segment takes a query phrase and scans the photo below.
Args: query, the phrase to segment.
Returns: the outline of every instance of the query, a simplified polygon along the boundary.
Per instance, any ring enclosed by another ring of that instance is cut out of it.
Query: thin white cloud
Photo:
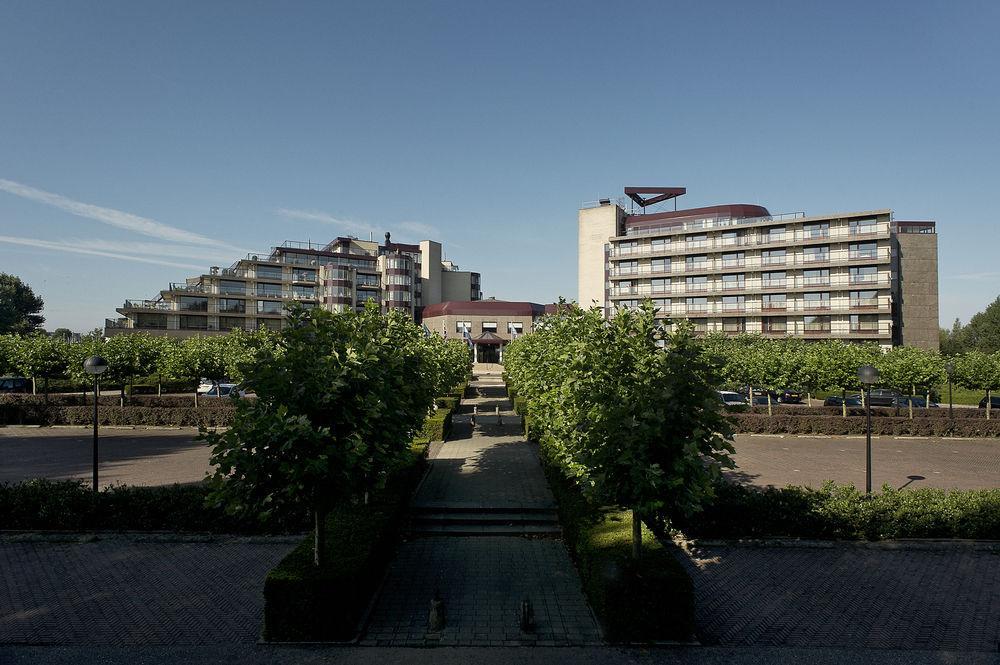
[[[40,239],[8,236],[0,236],[0,243],[37,248],[46,250],[72,253],[116,259],[199,271],[204,270],[204,266],[175,262],[149,257],[143,257],[83,247],[71,243],[48,241]]]
[[[4,179],[0,179],[0,190],[22,198],[54,207],[72,214],[112,226],[166,241],[200,245],[227,246],[226,244],[208,237],[127,212],[76,201],[63,196]]]
[[[421,236],[421,239],[428,239],[440,237],[440,233],[437,227],[427,224],[408,221],[396,225],[401,229]]]
[[[96,239],[79,239],[69,238],[63,243],[72,246],[98,251],[105,251],[124,254],[134,254],[193,259],[202,259],[209,262],[231,263],[252,251],[243,250],[228,252],[222,249],[193,247],[185,245],[162,243],[123,241]]]
[[[367,223],[355,220],[337,217],[321,211],[280,208],[275,211],[278,215],[286,218],[303,221],[314,221],[341,227],[349,231],[356,233],[373,233],[377,230]]]

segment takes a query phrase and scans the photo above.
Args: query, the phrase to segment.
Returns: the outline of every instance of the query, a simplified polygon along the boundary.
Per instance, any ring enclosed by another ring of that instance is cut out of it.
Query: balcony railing
[[[819,230],[789,229],[780,234],[760,233],[751,230],[736,238],[723,238],[719,236],[696,242],[707,242],[711,247],[758,246],[773,243],[791,243],[816,240],[828,240],[838,242],[867,237],[888,236],[890,229],[889,222],[881,222],[868,227],[858,227],[852,230],[848,225],[841,225],[831,228]],[[674,243],[662,243],[669,246],[687,242],[684,238],[676,235],[689,231],[710,230],[714,228],[724,229],[730,225],[716,226],[712,225],[694,226],[690,223],[679,225],[668,225],[639,229],[627,229],[625,237],[636,238],[674,234]],[[764,221],[777,221],[785,216],[778,216],[772,219],[762,218],[752,218],[744,220],[732,220],[740,224],[751,224]],[[800,217],[785,218],[795,219]]]
[[[145,300],[126,300],[123,305],[123,309],[144,309],[167,310],[176,310],[175,303],[159,300]]]
[[[752,279],[747,279],[740,283],[730,283],[720,280],[689,283],[685,281],[675,280],[673,284],[659,284],[641,283],[625,286],[620,282],[615,283],[609,292],[612,297],[647,296],[658,295],[682,295],[694,293],[731,293],[743,292],[753,294],[768,290],[781,289],[785,291],[800,290],[837,292],[862,287],[873,290],[881,290],[890,288],[891,282],[887,276],[872,280],[854,281],[847,275],[836,275],[828,281],[821,282],[807,281],[801,278],[794,278],[781,281]]]
[[[168,290],[172,291],[192,293],[205,293],[205,284],[170,283]]]

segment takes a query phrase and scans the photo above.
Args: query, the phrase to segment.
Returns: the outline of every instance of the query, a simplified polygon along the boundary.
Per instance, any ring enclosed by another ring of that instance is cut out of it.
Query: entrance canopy
[[[476,337],[471,340],[476,344],[491,345],[502,345],[508,342],[491,331],[487,331]]]

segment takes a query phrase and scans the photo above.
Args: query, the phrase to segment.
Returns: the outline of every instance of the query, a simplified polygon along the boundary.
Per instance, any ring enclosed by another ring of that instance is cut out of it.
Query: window
[[[783,288],[786,283],[786,272],[782,271],[778,271],[774,272],[766,272],[762,274],[763,288]]]
[[[241,295],[246,294],[246,285],[243,281],[221,280],[219,284],[219,292],[223,294],[239,294]]]
[[[740,267],[744,265],[745,257],[745,252],[735,252],[733,253],[724,253],[722,256],[722,263],[723,267]]]
[[[257,301],[257,312],[260,314],[271,314],[280,315],[282,312],[282,303],[277,301]]]
[[[264,319],[258,321],[258,325],[268,330],[275,331],[281,331],[282,323],[280,319]]]
[[[316,281],[316,270],[310,269],[303,269],[299,268],[292,271],[292,277],[293,281],[314,282]]]
[[[412,298],[410,291],[406,290],[390,290],[386,292],[388,301],[401,302],[410,302]]]
[[[861,219],[857,220],[851,220],[849,223],[849,231],[850,235],[859,235],[875,233],[877,230],[877,223],[875,219]]]
[[[485,321],[481,323],[481,331],[484,333],[488,332],[497,333],[497,322],[493,321],[487,322]]]
[[[366,286],[378,287],[380,283],[378,275],[365,274],[359,273],[356,277],[356,284],[363,287]]]
[[[686,277],[686,289],[690,291],[698,291],[707,290],[708,286],[708,280],[707,276]]]
[[[783,293],[779,294],[766,294],[762,295],[762,308],[766,310],[770,309],[773,310],[784,310],[786,307],[786,294]]]
[[[803,284],[807,286],[824,285],[829,285],[830,272],[829,269],[814,269],[812,270],[804,270],[802,275],[803,279]]]
[[[876,333],[879,329],[879,318],[877,314],[852,314],[850,317],[850,326],[851,332],[857,332]]]
[[[866,290],[862,291],[850,291],[850,301],[851,307],[878,307],[878,302],[877,291],[873,290]]]
[[[849,246],[849,259],[872,259],[877,258],[877,242],[867,242],[865,243],[851,243]]]
[[[508,332],[517,334],[519,337],[523,332],[523,324],[519,322],[508,322]]]
[[[671,306],[671,300],[668,298],[657,298],[652,300],[654,307],[660,310],[665,310],[668,314]]]
[[[391,285],[395,285],[408,286],[412,284],[412,279],[410,275],[394,274],[388,274],[387,277],[387,284]]]
[[[167,329],[167,319],[165,314],[141,313],[136,314],[134,327],[138,328],[157,329]]]
[[[292,285],[292,293],[293,297],[307,299],[314,299],[316,296],[315,288],[311,286]]]
[[[787,332],[787,319],[784,317],[766,317],[762,319],[762,330],[766,333],[780,333],[782,334]]]
[[[258,283],[256,293],[259,295],[277,297],[281,297],[282,293],[282,288],[281,284],[263,283]]]
[[[685,257],[685,262],[686,270],[694,270],[707,268],[708,262],[708,255],[693,255]]]
[[[390,269],[409,269],[410,267],[409,261],[405,258],[397,256],[387,259],[386,263],[386,267]]]
[[[808,246],[803,248],[803,259],[805,262],[828,261],[829,259],[829,245],[819,245],[817,246]]]
[[[744,296],[740,295],[741,296],[722,296],[722,307],[723,311],[743,311],[745,303]]]
[[[180,329],[191,330],[208,330],[207,317],[203,316],[181,315],[179,318],[179,325]]]
[[[221,316],[219,319],[219,330],[226,330],[241,329],[245,327],[245,319],[242,317]]]
[[[208,308],[208,299],[204,297],[181,296],[177,299],[179,304],[178,309],[182,311],[190,311],[207,312]]]
[[[722,289],[742,289],[745,285],[745,278],[744,274],[740,273],[738,274],[726,274],[722,275]]]
[[[817,292],[815,293],[803,293],[804,309],[830,309],[830,294],[827,292]]]
[[[699,333],[704,333],[708,331],[708,326],[707,319],[701,318],[697,318],[695,319],[690,319],[690,321],[694,327],[694,332]]]
[[[256,277],[259,279],[267,279],[282,280],[282,268],[279,266],[275,266],[257,265],[256,270]]]
[[[456,333],[462,333],[467,330],[471,335],[472,329],[472,325],[471,321],[456,321]]]
[[[651,289],[653,293],[664,293],[670,291],[670,278],[657,278],[651,280]]]
[[[746,331],[746,323],[745,318],[741,317],[731,318],[723,320],[722,326],[723,332],[733,334],[742,333]]]
[[[633,240],[634,241],[626,241],[618,243],[618,254],[625,255],[636,253],[638,252],[638,242]]]
[[[764,238],[764,242],[775,242],[784,240],[785,234],[785,227],[773,227],[766,230]]]
[[[686,242],[687,246],[692,247],[702,247],[707,245],[708,238],[707,234],[695,234],[686,236]]]
[[[829,236],[829,222],[816,222],[816,223],[803,224],[803,236],[806,238],[821,238]]]
[[[246,309],[244,300],[240,299],[229,299],[223,298],[219,300],[219,312],[236,313],[245,313]]]
[[[740,244],[742,238],[740,233],[736,231],[725,231],[720,234],[720,244],[724,246],[728,246]]]
[[[850,281],[852,283],[873,283],[878,281],[878,271],[877,266],[862,266],[860,267],[852,267],[849,269]]]
[[[807,334],[812,333],[830,333],[830,316],[803,316],[804,329]]]
[[[775,250],[766,250],[762,252],[762,257],[764,265],[783,265],[786,260],[786,249],[777,249]]]
[[[663,250],[669,247],[670,243],[670,238],[654,238],[651,242],[651,247],[654,252]]]
[[[687,311],[707,311],[707,305],[708,301],[706,297],[688,297],[685,302]]]
[[[624,261],[618,263],[618,274],[634,274],[638,272],[638,261],[634,260]]]
[[[651,261],[651,271],[655,273],[660,272],[671,272],[671,262],[670,258],[658,258]]]

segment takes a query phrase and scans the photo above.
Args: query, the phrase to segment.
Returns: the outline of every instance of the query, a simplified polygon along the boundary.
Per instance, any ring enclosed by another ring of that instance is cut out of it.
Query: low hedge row
[[[234,407],[230,404],[224,407],[206,409],[190,407],[183,408],[127,406],[123,407],[99,406],[98,416],[100,425],[125,426],[179,426],[218,427],[229,426],[235,413]],[[0,409],[0,425],[90,425],[93,421],[93,406],[46,406],[42,404],[1,404]]]
[[[804,416],[843,416],[842,407],[817,407],[774,405],[771,412],[775,415]],[[872,419],[888,417],[909,417],[909,412],[907,408],[872,407]],[[949,419],[949,410],[945,408],[933,408],[927,409],[914,407],[913,412],[914,418],[926,418]],[[985,409],[958,408],[953,410],[954,419],[985,419]],[[733,413],[744,413],[767,414],[767,407],[758,405],[753,407],[739,406],[726,408]],[[860,407],[848,407],[847,412],[848,416],[865,416],[865,409]],[[1000,412],[997,412],[993,417],[1000,417]]]
[[[866,433],[867,419],[862,416],[843,417],[830,415],[798,416],[780,414],[770,415],[753,413],[733,413],[730,417],[738,433],[785,434],[861,435]],[[884,417],[872,418],[872,435],[956,437],[1000,437],[1000,420],[957,419],[953,420],[935,418]]]
[[[78,406],[86,406],[93,407],[93,395],[68,394],[49,395],[47,399],[44,395],[13,394],[0,396],[0,407],[7,405],[67,407]],[[138,395],[125,398],[125,406],[155,408],[182,408],[193,407],[195,399],[193,392],[186,395],[168,395],[160,396]],[[227,398],[199,397],[198,408],[232,408],[232,401]],[[99,406],[119,407],[122,399],[117,395],[100,395]]]
[[[229,515],[223,507],[208,502],[209,487],[202,483],[156,487],[119,486],[103,489],[95,495],[87,482],[74,480],[64,481],[32,480],[14,484],[0,484],[0,529],[26,530],[86,531],[90,530],[191,532],[199,533],[254,534],[301,533],[309,528],[307,515],[272,517],[262,521],[256,517]]]
[[[413,445],[411,457],[393,473],[383,489],[373,494],[368,504],[346,505],[332,512],[326,522],[328,550],[325,565],[319,568],[313,565],[312,538],[307,538],[267,574],[264,590],[264,640],[277,642],[347,640],[354,636],[360,619],[393,555],[406,505],[423,469],[426,446]]]
[[[866,539],[929,538],[1000,539],[1000,489],[961,491],[949,491],[929,488],[894,490],[887,485],[869,497],[853,487],[828,483],[820,489],[793,487],[764,489],[721,482],[716,489],[716,498],[699,513],[687,518],[675,518],[671,524],[689,537],[723,539],[773,537],[791,537],[825,539]]]
[[[425,420],[419,436],[434,441],[445,441],[450,433],[452,425],[452,410],[444,408],[440,408],[432,415],[427,417]]]
[[[436,407],[446,409],[453,411],[458,407],[460,400],[461,399],[451,394],[450,396],[438,397],[435,401]]]
[[[543,445],[543,467],[557,502],[565,541],[577,565],[590,604],[601,622],[607,638],[616,642],[645,642],[659,640],[687,641],[694,633],[694,594],[692,580],[676,557],[644,527],[642,557],[638,563],[631,558],[632,512],[619,510],[605,511],[589,503],[579,490],[545,454]]]

